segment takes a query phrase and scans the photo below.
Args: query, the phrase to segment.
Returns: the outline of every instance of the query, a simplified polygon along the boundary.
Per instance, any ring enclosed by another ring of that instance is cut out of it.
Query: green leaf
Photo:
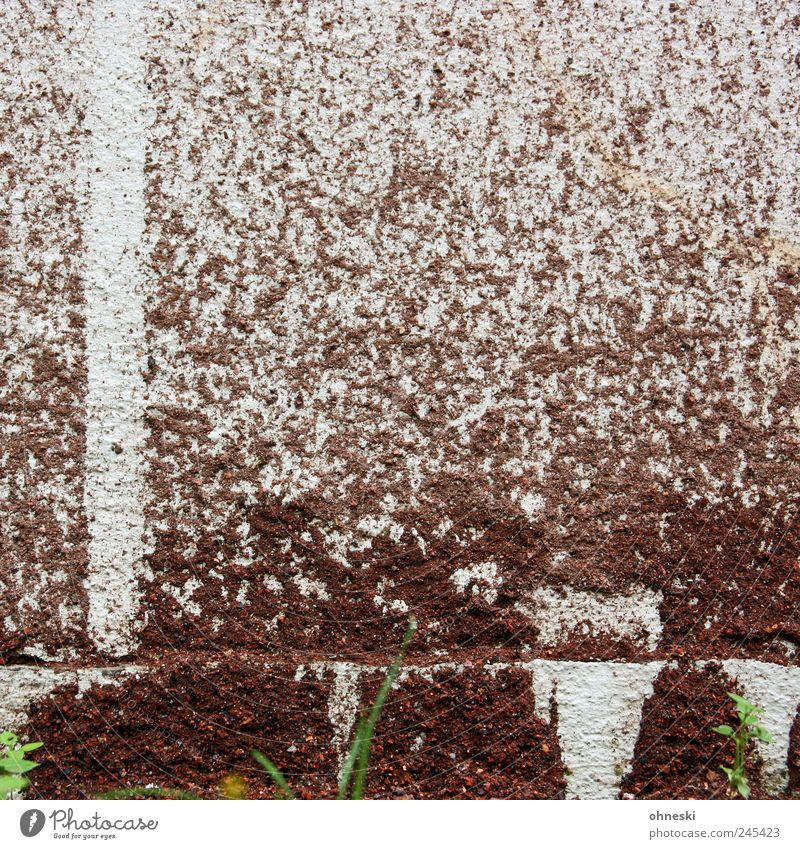
[[[774,742],[774,738],[772,734],[761,726],[756,726],[753,730],[753,736],[762,741],[768,743]]]
[[[731,737],[735,734],[733,729],[730,725],[724,724],[717,726],[713,727],[712,730],[721,735],[728,737]]]
[[[721,769],[725,774],[731,783],[733,780],[734,770],[725,766],[721,766]]]
[[[16,745],[18,739],[16,735],[12,733],[8,732],[0,732],[0,744],[12,748]]]
[[[0,759],[0,770],[13,774],[23,774],[36,768],[40,765],[35,762],[25,760],[23,755],[17,756],[19,750],[12,752],[7,757]]]
[[[284,798],[289,799],[295,799],[294,795],[281,771],[264,755],[253,748],[250,752],[251,756],[264,768],[283,793]]]
[[[739,775],[735,777],[734,786],[737,791],[745,799],[749,798],[750,792],[750,786],[747,778],[743,775]]]
[[[759,710],[757,707],[742,697],[734,693],[728,692],[727,695],[733,700],[740,715],[748,715]]]
[[[21,746],[19,750],[23,752],[28,752],[36,750],[42,747],[45,744],[42,742],[32,742]]]
[[[355,800],[363,798],[372,740],[374,735],[374,730],[392,686],[400,671],[403,662],[417,627],[417,620],[412,614],[409,618],[409,625],[402,642],[401,647],[381,686],[367,720],[363,733],[351,798]]]
[[[20,791],[25,789],[29,783],[27,779],[20,777],[0,774],[0,799],[7,799],[13,791]]]

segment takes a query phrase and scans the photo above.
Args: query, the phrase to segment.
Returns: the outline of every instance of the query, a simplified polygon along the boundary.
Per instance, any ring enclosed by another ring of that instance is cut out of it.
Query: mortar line
[[[138,249],[142,242],[145,212],[144,187],[146,108],[143,53],[145,4],[100,0],[91,7],[92,20],[85,46],[85,85],[90,97],[85,123],[91,133],[87,146],[86,168],[88,205],[86,219],[85,302],[87,382],[85,480],[84,503],[89,531],[89,563],[85,584],[88,600],[88,631],[97,648],[109,657],[123,657],[135,649],[135,621],[140,603],[138,581],[143,555],[145,484],[143,467],[145,386],[143,374],[144,342],[144,305]]]
[[[485,660],[477,663],[460,658],[450,659],[435,655],[428,658],[418,658],[402,666],[401,674],[450,669],[458,670],[471,669],[489,672],[518,668],[529,672],[537,665],[585,666],[644,667],[657,663],[668,665],[675,662],[674,658],[655,656],[642,660],[610,659],[583,659],[536,656],[519,659],[495,661]],[[45,670],[62,671],[123,669],[135,665],[145,670],[157,670],[173,659],[182,659],[186,662],[214,662],[215,658],[225,657],[225,649],[218,652],[164,652],[158,655],[135,656],[120,662],[83,663],[78,661],[46,660],[34,657],[28,662],[2,664],[0,670]],[[267,666],[307,667],[307,671],[334,669],[344,664],[365,673],[379,672],[390,666],[395,657],[388,657],[381,662],[362,662],[351,658],[287,657],[274,653],[246,649],[240,657],[265,660]],[[793,664],[783,664],[752,657],[727,658],[715,655],[707,657],[682,658],[691,665],[700,669],[709,664],[759,665],[763,668],[780,670],[800,668]]]

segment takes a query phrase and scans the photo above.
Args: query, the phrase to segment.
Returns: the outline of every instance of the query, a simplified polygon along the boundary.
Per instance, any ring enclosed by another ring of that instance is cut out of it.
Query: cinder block
[[[76,31],[65,35],[41,3],[25,7],[14,0],[5,5],[0,23],[0,191],[4,200],[0,212],[0,656],[32,654],[43,659],[63,659],[91,650],[86,627],[86,601],[83,587],[87,566],[87,534],[83,500],[85,437],[84,295],[82,277],[85,241],[82,223],[87,208],[78,165],[87,139],[83,118],[84,103],[70,58],[80,38]]]
[[[800,628],[797,570],[800,420],[797,127],[794,66],[797,20],[783,7],[766,19],[742,1],[723,9],[646,7],[608,0],[596,10],[551,5],[361,1],[349,4],[151,2],[9,3],[0,28],[0,353],[0,670],[15,724],[33,703],[31,733],[48,734],[57,759],[41,771],[40,792],[60,793],[166,776],[206,792],[229,769],[251,770],[246,740],[271,741],[311,794],[324,793],[339,765],[357,706],[397,647],[410,612],[418,619],[405,700],[392,701],[375,758],[386,774],[373,787],[380,795],[614,796],[719,793],[719,780],[701,772],[715,752],[694,705],[714,715],[728,675],[758,695],[780,728],[780,755],[765,755],[760,793],[795,787],[796,733],[791,728]],[[586,711],[591,686],[619,703],[622,715],[606,748]],[[690,736],[677,762],[664,723]],[[108,666],[145,671],[106,686]],[[61,686],[53,703],[36,700]]]

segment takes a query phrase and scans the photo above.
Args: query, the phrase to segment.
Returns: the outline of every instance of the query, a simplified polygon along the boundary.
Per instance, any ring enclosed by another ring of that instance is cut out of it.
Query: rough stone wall
[[[247,749],[257,744],[315,794],[329,793],[361,702],[371,695],[413,611],[420,623],[409,664],[379,729],[371,788],[374,795],[551,797],[714,796],[725,792],[716,764],[727,756],[708,727],[725,716],[725,688],[735,687],[763,705],[777,743],[758,752],[756,792],[775,795],[800,791],[798,506],[800,419],[800,124],[798,120],[800,5],[794,2],[485,2],[474,0],[295,2],[168,0],[6,0],[0,13],[1,334],[0,419],[0,720],[48,744],[36,792],[65,797],[147,780],[214,792],[214,781],[234,768],[249,774],[255,795],[271,791],[248,764]]]

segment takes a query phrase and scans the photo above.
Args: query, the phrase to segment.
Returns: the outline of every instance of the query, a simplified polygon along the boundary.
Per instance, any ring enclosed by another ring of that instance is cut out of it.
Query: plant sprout
[[[736,729],[726,724],[715,726],[712,730],[725,737],[733,739],[735,746],[734,759],[732,767],[721,766],[722,770],[728,778],[730,795],[737,793],[746,800],[750,794],[750,787],[746,772],[746,763],[747,745],[752,738],[768,743],[773,742],[773,737],[759,722],[759,715],[764,711],[740,696],[730,692],[726,694],[732,699],[735,705],[739,720],[739,724]]]
[[[24,775],[41,764],[26,759],[26,754],[43,746],[43,742],[33,742],[21,745],[18,742],[18,737],[10,732],[1,732],[0,737],[0,744],[2,748],[0,760],[0,799],[9,799],[14,792],[22,791],[29,786],[29,781]]]
[[[369,713],[362,712],[356,728],[355,736],[342,770],[336,798],[341,800],[349,797],[355,800],[363,799],[369,763],[370,751],[375,729],[390,691],[400,671],[404,659],[417,628],[416,619],[411,615],[399,652],[387,673]],[[257,750],[252,750],[251,755],[267,772],[279,788],[279,798],[294,799],[295,797],[282,772],[267,757]]]

